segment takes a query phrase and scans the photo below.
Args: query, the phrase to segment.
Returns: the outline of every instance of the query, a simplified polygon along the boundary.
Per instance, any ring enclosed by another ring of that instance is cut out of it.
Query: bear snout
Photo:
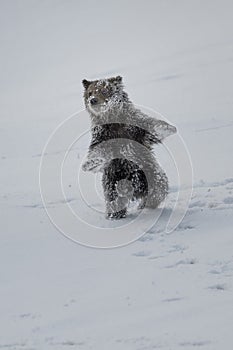
[[[93,97],[95,98],[91,98],[90,103],[92,105],[96,105],[98,102],[97,98]]]

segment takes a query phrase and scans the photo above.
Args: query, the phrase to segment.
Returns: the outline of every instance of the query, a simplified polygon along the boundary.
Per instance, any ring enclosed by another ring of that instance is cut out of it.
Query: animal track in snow
[[[165,303],[180,301],[184,299],[185,298],[179,297],[173,297],[175,298],[171,298],[163,299],[162,302],[167,302]]]
[[[181,346],[186,348],[191,346],[194,347],[201,347],[206,345],[210,345],[212,343],[209,341],[193,341],[189,342],[183,342],[179,344]]]
[[[194,265],[196,263],[196,259],[184,259],[186,260],[181,260],[171,265],[164,266],[167,268],[172,268],[183,265]]]
[[[226,284],[214,284],[216,285],[209,286],[208,289],[216,290],[223,291],[227,289]]]
[[[151,255],[151,251],[141,251],[137,252],[131,255],[138,257],[145,257]]]

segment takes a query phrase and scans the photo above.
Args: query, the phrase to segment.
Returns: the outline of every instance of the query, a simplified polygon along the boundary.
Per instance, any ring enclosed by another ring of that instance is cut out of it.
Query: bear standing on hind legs
[[[86,161],[82,165],[82,170],[96,172],[100,171],[103,173],[102,182],[106,205],[106,214],[107,218],[116,219],[125,217],[127,213],[127,208],[131,200],[139,200],[139,208],[147,207],[156,208],[165,198],[168,192],[168,180],[166,175],[158,163],[153,153],[152,148],[153,144],[161,143],[164,138],[176,132],[176,128],[164,121],[153,118],[148,116],[135,107],[129,99],[127,94],[123,89],[122,78],[119,76],[110,78],[92,81],[83,80],[85,105],[91,119],[92,129],[92,138]]]

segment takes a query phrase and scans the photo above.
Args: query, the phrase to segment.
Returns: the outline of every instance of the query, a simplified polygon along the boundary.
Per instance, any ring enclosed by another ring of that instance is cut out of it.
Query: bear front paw
[[[85,171],[92,171],[96,170],[96,168],[101,166],[103,163],[103,159],[99,158],[95,158],[95,159],[88,160],[82,164],[82,170]]]
[[[162,140],[171,135],[176,133],[177,131],[176,127],[172,125],[171,125],[166,122],[162,120],[158,120],[155,124],[154,126],[154,130],[155,132],[159,137]]]

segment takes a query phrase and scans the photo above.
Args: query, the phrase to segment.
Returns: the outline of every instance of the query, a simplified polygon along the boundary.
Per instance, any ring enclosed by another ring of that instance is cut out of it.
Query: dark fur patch
[[[96,126],[92,129],[92,139],[90,147],[94,147],[104,141],[108,141],[112,139],[122,138],[135,141],[149,148],[151,145],[161,143],[158,137],[154,134],[150,133],[146,130],[134,125],[125,124],[121,123],[110,123],[107,124]]]
[[[131,184],[133,188],[133,192],[131,200],[142,199],[146,202],[148,191],[148,185],[146,177],[142,169],[136,164],[126,159],[114,158],[104,170],[102,181],[104,190],[105,198],[108,204],[110,203],[118,198],[117,185],[119,181],[124,180],[128,180]],[[120,218],[125,217],[127,211],[127,207],[119,209],[121,210],[112,213],[109,209],[107,214],[109,218]]]

